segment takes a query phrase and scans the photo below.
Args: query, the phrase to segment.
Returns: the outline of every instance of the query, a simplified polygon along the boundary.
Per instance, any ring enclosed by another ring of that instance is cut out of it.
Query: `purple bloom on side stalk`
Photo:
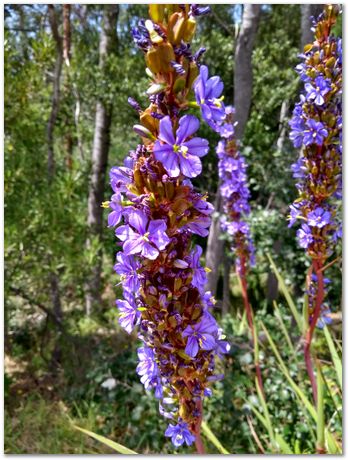
[[[195,441],[195,437],[191,433],[186,422],[182,422],[176,425],[169,424],[164,436],[171,437],[172,442],[175,447],[180,447],[184,442],[189,446]]]
[[[211,315],[204,314],[200,322],[193,326],[189,326],[183,331],[182,336],[188,338],[187,344],[185,349],[185,353],[193,359],[198,353],[200,348],[204,350],[211,350],[215,348],[216,344],[215,338],[214,336],[217,332],[217,323],[213,320]]]
[[[164,250],[170,240],[170,239],[165,232],[167,228],[166,224],[164,220],[154,220],[149,222],[149,220],[141,211],[135,211],[129,215],[129,225],[125,225],[118,228],[115,232],[119,239],[124,242],[123,249],[125,255],[140,254],[145,257],[152,260],[156,259],[159,254],[159,250]],[[135,232],[132,227],[136,230]]]
[[[194,134],[199,129],[199,121],[195,116],[189,115],[185,115],[179,119],[179,126],[176,133],[176,137],[174,137],[172,123],[170,117],[166,116],[160,120],[158,141],[155,142],[154,151],[155,158],[163,164],[170,177],[178,177],[181,173],[185,176],[191,178],[195,177],[201,173],[202,169],[201,160],[198,158],[207,154],[209,149],[208,141],[204,139],[197,137],[187,140],[186,139]]]

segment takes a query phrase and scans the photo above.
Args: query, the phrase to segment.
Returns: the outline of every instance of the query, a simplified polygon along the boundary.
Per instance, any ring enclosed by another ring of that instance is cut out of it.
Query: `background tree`
[[[88,218],[87,220],[90,232],[87,242],[87,248],[91,247],[91,239],[94,237],[97,245],[102,244],[103,222],[103,211],[101,204],[104,198],[105,182],[105,177],[108,160],[108,156],[110,141],[110,127],[112,119],[112,114],[113,106],[110,100],[103,99],[101,93],[96,105],[95,126],[92,155],[92,169],[88,200]],[[103,23],[100,35],[99,52],[99,59],[100,75],[103,79],[108,78],[108,59],[111,54],[117,52],[117,38],[116,31],[119,9],[119,5],[104,5]],[[89,316],[93,307],[100,303],[100,283],[102,256],[101,248],[98,252],[92,269],[92,273],[87,283],[86,292],[86,312]]]

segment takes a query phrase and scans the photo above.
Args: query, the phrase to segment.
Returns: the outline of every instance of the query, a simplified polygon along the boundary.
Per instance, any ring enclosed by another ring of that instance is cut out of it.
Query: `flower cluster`
[[[250,233],[250,229],[244,217],[250,213],[249,199],[250,193],[248,188],[246,171],[247,165],[238,148],[234,133],[233,107],[223,105],[223,84],[219,76],[209,77],[208,67],[201,65],[200,73],[194,84],[196,101],[201,110],[202,116],[212,129],[220,135],[221,139],[218,144],[216,151],[219,161],[218,167],[220,182],[220,190],[223,201],[224,215],[221,220],[222,229],[229,234],[232,239],[232,250],[236,258],[236,265],[238,270],[249,262],[253,265],[254,259],[254,249]]]
[[[342,49],[341,40],[330,34],[337,17],[338,9],[329,4],[314,24],[315,42],[304,47],[303,62],[296,67],[304,86],[304,92],[294,109],[292,118],[289,123],[291,128],[290,138],[296,148],[301,148],[301,155],[292,168],[299,196],[290,207],[289,226],[300,220],[301,226],[297,232],[299,245],[304,248],[312,259],[317,270],[323,267],[324,262],[331,254],[342,232],[338,205],[342,194]],[[327,307],[322,307],[322,321],[328,312]],[[316,291],[316,286],[311,286],[312,293]],[[311,282],[317,284],[313,274]]]
[[[144,52],[150,78],[149,107],[143,110],[132,98],[129,103],[140,113],[140,124],[133,128],[141,137],[143,143],[128,154],[123,167],[113,167],[110,172],[110,183],[114,193],[105,206],[111,208],[107,224],[114,228],[123,250],[118,253],[114,269],[121,276],[124,298],[116,301],[119,311],[119,323],[129,334],[136,328],[142,344],[138,351],[137,372],[146,389],[152,389],[159,400],[160,413],[172,421],[164,434],[171,438],[174,445],[192,444],[198,436],[202,417],[202,399],[211,394],[210,384],[223,376],[214,370],[220,357],[230,349],[211,311],[215,303],[210,293],[204,290],[207,270],[199,264],[203,248],[192,244],[192,234],[207,236],[213,207],[204,196],[196,192],[190,180],[200,174],[202,169],[201,158],[208,153],[208,141],[197,136],[199,121],[194,115],[180,113],[189,107],[187,96],[198,74],[197,55],[191,55],[189,44],[195,29],[195,17],[205,13],[207,9],[192,5],[158,5],[149,5],[151,20],[142,21],[133,32],[135,41]]]

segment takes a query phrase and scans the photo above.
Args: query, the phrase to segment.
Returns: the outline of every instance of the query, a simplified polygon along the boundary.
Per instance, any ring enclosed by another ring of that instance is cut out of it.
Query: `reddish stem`
[[[244,306],[250,331],[251,331],[254,349],[255,349],[255,345],[257,338],[255,332],[254,321],[252,309],[249,300],[247,290],[246,269],[246,265],[245,258],[243,255],[240,259],[240,269],[237,268],[237,274],[241,280],[242,294]],[[261,371],[259,364],[259,362],[255,360],[254,365],[255,363],[255,369],[259,387],[264,397],[265,395]]]
[[[315,404],[317,404],[317,385],[314,373],[312,361],[311,356],[311,344],[315,328],[320,315],[321,309],[322,304],[324,299],[324,285],[323,272],[321,269],[323,264],[321,260],[313,260],[312,265],[317,277],[317,283],[318,287],[315,302],[314,312],[305,337],[304,353],[304,357],[308,375],[310,379]]]
[[[203,417],[203,407],[202,400],[200,400],[197,405],[199,407],[197,407],[200,413],[200,416],[197,421],[195,427],[195,443],[198,455],[199,454],[205,454],[205,451],[203,443],[201,436],[201,425]]]

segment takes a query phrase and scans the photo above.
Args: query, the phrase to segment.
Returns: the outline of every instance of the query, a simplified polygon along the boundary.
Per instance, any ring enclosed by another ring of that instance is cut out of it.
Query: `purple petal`
[[[179,127],[176,134],[176,144],[181,145],[185,140],[186,139],[198,130],[199,126],[199,122],[198,118],[192,115],[186,115],[182,117],[181,117],[179,121]]]
[[[147,225],[148,221],[148,219],[146,215],[140,211],[133,211],[129,216],[129,224],[133,226],[139,233],[139,234],[144,235],[146,232]]]
[[[192,178],[197,176],[201,173],[202,169],[202,165],[200,160],[198,157],[191,155],[187,155],[185,159],[182,155],[179,158],[180,166],[182,174],[186,176],[187,177]]]
[[[145,242],[142,237],[137,236],[139,237],[138,238],[131,240],[127,240],[125,241],[123,246],[123,250],[126,255],[135,254],[142,252]]]
[[[115,232],[115,234],[121,241],[125,241],[125,240],[137,238],[138,236],[128,225],[125,225],[118,227]]]
[[[119,211],[112,211],[108,216],[108,227],[112,227],[117,225],[120,222],[122,214],[122,210],[117,210]]]
[[[208,334],[204,334],[201,339],[201,348],[204,350],[211,350],[215,348],[216,344],[215,338],[212,335]]]
[[[193,358],[196,356],[199,350],[198,341],[196,337],[192,336],[188,338],[188,341],[185,349],[185,353],[189,356]]]
[[[201,157],[207,154],[209,150],[209,144],[207,140],[202,138],[196,137],[187,141],[183,144],[184,146],[188,147],[188,153],[194,155]]]
[[[175,144],[175,139],[173,133],[173,129],[171,120],[169,116],[166,116],[160,120],[159,130],[159,134],[158,138],[164,142],[168,144],[173,145]]]
[[[149,243],[145,242],[144,243],[142,250],[141,255],[151,260],[153,260],[157,258],[160,252]]]
[[[163,166],[166,170],[168,173],[170,177],[178,177],[180,174],[180,170],[179,165],[178,156],[173,150],[171,146],[169,146],[170,150],[165,151],[167,150],[162,149],[155,152],[155,157],[157,160],[162,162]]]
[[[150,234],[149,237],[150,241],[156,245],[159,250],[163,250],[167,245],[169,243],[170,239],[165,232],[167,228],[166,223],[162,220],[155,220],[150,222],[148,230]]]

